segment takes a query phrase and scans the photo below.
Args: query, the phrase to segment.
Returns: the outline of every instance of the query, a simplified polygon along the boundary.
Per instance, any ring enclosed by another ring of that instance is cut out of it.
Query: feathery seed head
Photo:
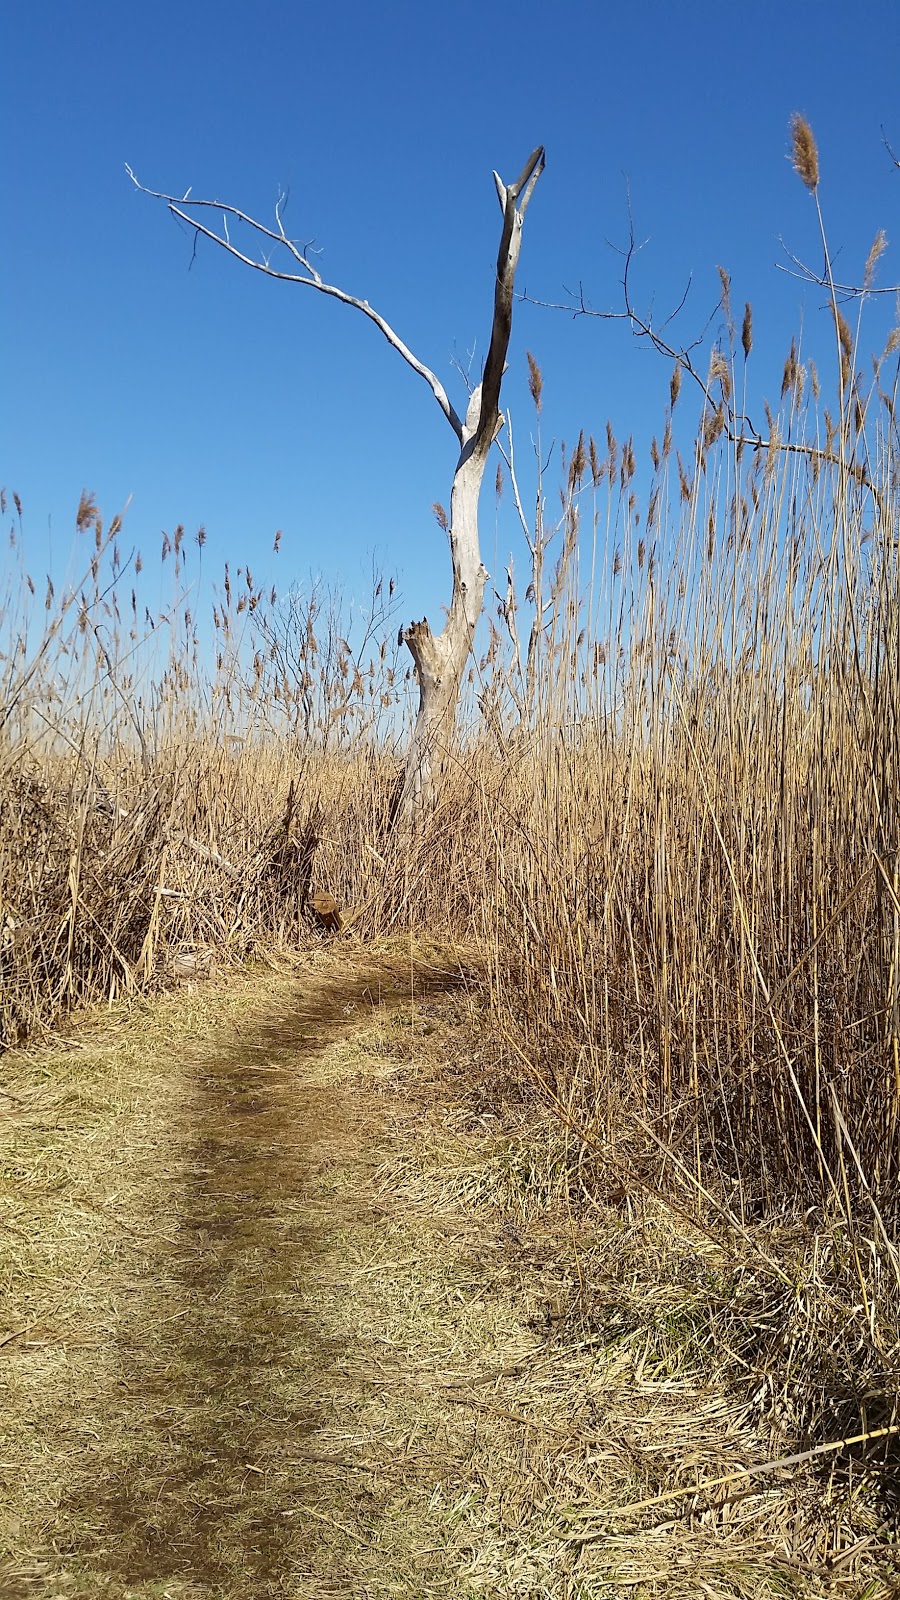
[[[853,344],[852,334],[846,319],[838,307],[834,307],[835,320],[842,353],[848,361],[852,358]]]
[[[723,432],[725,427],[724,408],[720,405],[714,412],[707,412],[703,428],[703,445],[705,450],[709,450]]]
[[[790,127],[792,146],[792,162],[794,169],[810,192],[816,192],[819,180],[819,167],[817,146],[810,125],[800,113],[794,113],[791,118]]]
[[[537,361],[531,352],[527,350],[526,355],[529,371],[529,389],[537,412],[540,413],[542,405],[542,399],[543,377]]]
[[[719,347],[715,347],[711,354],[708,381],[710,385],[715,382],[719,382],[722,388],[723,396],[726,402],[731,398],[731,378],[729,366],[724,354]]]
[[[569,469],[569,487],[571,491],[580,485],[586,469],[587,461],[583,429],[579,436],[578,442],[571,458]]]
[[[781,443],[777,425],[772,424],[766,454],[764,470],[764,481],[768,484],[772,482],[778,462]]]
[[[784,368],[781,389],[781,399],[783,400],[788,390],[794,387],[797,375],[796,342],[792,337],[790,350]]]
[[[721,304],[724,315],[729,325],[729,329],[732,333],[731,290],[731,281],[730,274],[719,264],[717,268],[722,289]]]
[[[95,499],[87,490],[83,490],[76,515],[76,527],[79,532],[83,532],[88,527],[92,525],[97,515],[97,509]]]
[[[880,229],[874,239],[865,264],[863,284],[866,289],[870,288],[873,280],[875,268],[879,259],[886,249],[888,241],[884,230]]]

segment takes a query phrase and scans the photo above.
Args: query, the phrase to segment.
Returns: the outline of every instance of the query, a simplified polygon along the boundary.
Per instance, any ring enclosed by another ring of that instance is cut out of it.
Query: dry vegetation
[[[683,368],[678,365],[646,487],[631,442],[581,440],[564,461],[559,516],[522,522],[532,565],[524,596],[510,572],[470,679],[466,717],[440,809],[412,832],[393,825],[407,680],[391,646],[392,585],[376,583],[368,622],[346,633],[339,603],[320,595],[261,596],[248,569],[224,577],[210,641],[193,613],[195,579],[182,530],[163,545],[171,602],[150,615],[118,522],[106,530],[89,496],[77,513],[86,571],[59,596],[38,594],[22,569],[0,618],[0,1036],[6,1045],[37,1035],[73,1005],[161,983],[179,954],[230,960],[301,936],[311,884],[332,891],[365,937],[399,926],[470,939],[486,959],[498,1074],[551,1108],[565,1134],[544,1174],[548,1197],[624,1208],[615,1315],[587,1273],[566,1311],[612,1340],[652,1322],[676,1377],[698,1394],[711,1375],[774,1458],[813,1452],[832,1519],[803,1557],[811,1571],[851,1580],[855,1545],[889,1550],[900,1458],[900,1207],[900,570],[896,331],[863,381],[859,338],[834,299],[835,382],[829,386],[793,346],[765,440],[752,443],[742,428],[751,321],[712,355],[697,439],[679,454],[673,439]],[[649,1526],[685,1510],[678,1497],[717,1473],[701,1450],[675,1466],[662,1449],[647,1491]],[[691,1246],[654,1254],[633,1218],[662,1200]],[[799,136],[797,170],[815,194],[819,169]],[[516,472],[497,481],[522,514]],[[531,386],[540,431],[541,377],[532,361]],[[712,1502],[727,1520],[728,1486]]]
[[[10,1320],[0,1365],[0,1592],[12,1600],[270,1600],[333,1595],[601,1600],[624,1591],[649,1598],[891,1595],[890,1486],[862,1462],[820,1452],[793,1459],[732,1354],[757,1329],[757,1363],[774,1324],[798,1347],[798,1312],[772,1296],[762,1250],[800,1259],[803,1235],[764,1230],[756,1253],[737,1254],[656,1196],[602,1194],[586,1170],[581,1191],[561,1181],[578,1155],[577,1142],[516,1089],[501,1061],[471,1056],[485,1024],[483,990],[452,956],[399,940],[378,955],[340,948],[152,1000],[99,1012],[53,1048],[7,1056],[10,1108],[0,1121],[0,1268]]]

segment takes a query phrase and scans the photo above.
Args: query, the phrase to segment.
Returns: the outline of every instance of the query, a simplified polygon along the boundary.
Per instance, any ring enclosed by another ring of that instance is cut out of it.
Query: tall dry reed
[[[526,519],[510,430],[504,484],[520,524],[529,569],[523,586],[510,566],[469,675],[458,757],[436,814],[402,837],[392,824],[412,682],[397,648],[394,585],[375,575],[368,614],[354,622],[338,596],[316,590],[260,593],[249,567],[223,574],[209,629],[194,614],[204,536],[166,535],[160,555],[169,598],[152,610],[141,597],[140,558],[85,496],[76,515],[85,570],[58,595],[38,593],[22,565],[0,611],[4,708],[0,736],[0,1038],[20,1037],[75,1002],[147,983],[172,951],[199,946],[241,956],[263,941],[301,936],[309,884],[327,887],[356,912],[361,933],[399,925],[453,930],[483,939],[491,955],[496,1016],[513,1052],[592,1135],[701,1191],[735,1184],[746,1217],[782,1199],[893,1216],[900,1177],[898,982],[900,937],[897,335],[892,334],[866,388],[857,369],[859,339],[834,301],[836,376],[829,410],[815,369],[793,343],[765,441],[750,445],[734,426],[752,344],[751,316],[712,353],[696,437],[675,447],[682,364],[677,365],[647,476],[632,441],[580,439],[563,461],[559,514],[550,520],[540,468],[541,370],[529,359],[538,444],[537,518]],[[798,171],[811,182],[810,150],[801,142]]]

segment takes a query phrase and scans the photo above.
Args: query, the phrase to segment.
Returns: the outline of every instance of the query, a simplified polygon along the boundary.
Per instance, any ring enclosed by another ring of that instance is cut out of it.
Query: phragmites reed
[[[790,122],[792,149],[791,158],[794,169],[810,192],[816,192],[819,180],[819,165],[817,145],[809,123],[800,113],[794,113]]]
[[[733,336],[733,329],[731,295],[731,276],[720,263],[717,269],[719,275],[722,293],[721,298],[721,307],[727,323],[730,335]]]
[[[713,350],[711,355],[708,378],[709,387],[715,382],[720,382],[724,399],[727,404],[731,397],[731,376],[729,366],[723,351],[717,345]]]
[[[842,353],[848,361],[852,359],[853,349],[853,337],[848,323],[839,308],[835,305],[834,310],[835,321]]]
[[[541,412],[542,404],[543,377],[537,361],[531,352],[527,351],[526,356],[529,372],[529,390],[537,412]]]
[[[569,471],[569,481],[570,489],[580,486],[587,466],[587,457],[584,438],[584,431],[581,430],[578,441],[570,462]]]
[[[864,287],[868,289],[872,286],[876,265],[887,247],[888,241],[884,229],[879,229],[874,239],[865,264],[863,283]]]
[[[840,363],[841,385],[842,392],[847,390],[851,382],[853,349],[853,337],[848,323],[836,302],[832,308],[838,337],[840,352]]]
[[[798,369],[796,343],[792,337],[790,350],[784,366],[781,389],[781,399],[783,400],[788,391],[796,385]]]
[[[745,308],[742,328],[741,339],[745,360],[748,358],[751,352],[753,340],[752,329],[752,310],[750,302],[745,302]]]

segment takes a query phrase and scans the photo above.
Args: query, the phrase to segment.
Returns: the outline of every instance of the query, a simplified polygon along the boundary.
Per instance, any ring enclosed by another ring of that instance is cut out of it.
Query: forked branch
[[[497,431],[500,393],[511,331],[515,274],[521,247],[522,228],[529,201],[545,165],[545,153],[542,145],[533,151],[516,181],[505,187],[496,171],[493,175],[504,220],[498,254],[492,332],[481,385],[481,412],[475,437],[475,448],[486,454]]]
[[[428,385],[459,441],[463,443],[463,425],[442,384],[433,371],[418,359],[386,320],[369,303],[324,280],[310,259],[311,243],[301,244],[286,233],[282,218],[284,196],[280,196],[275,208],[276,228],[271,228],[231,204],[211,200],[191,198],[190,189],[181,197],[151,190],[140,183],[130,166],[126,164],[126,173],[139,191],[164,203],[171,214],[192,229],[195,235],[207,238],[243,264],[275,280],[304,285],[357,309],[373,323],[402,358]],[[231,239],[228,226],[229,218],[245,226],[260,239],[269,241],[293,260],[299,270],[284,270],[274,265],[271,256],[262,252],[257,256],[245,253]],[[221,216],[221,230],[201,220],[201,215],[209,212]]]

